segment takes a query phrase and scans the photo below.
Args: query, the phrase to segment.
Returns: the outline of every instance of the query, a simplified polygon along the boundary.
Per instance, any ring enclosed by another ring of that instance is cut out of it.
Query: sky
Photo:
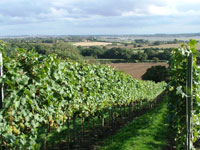
[[[156,34],[163,33],[167,34],[184,33],[200,33],[200,0],[31,0],[0,0],[0,36],[13,35],[94,35],[101,34],[99,35],[108,34],[106,35],[115,34]]]

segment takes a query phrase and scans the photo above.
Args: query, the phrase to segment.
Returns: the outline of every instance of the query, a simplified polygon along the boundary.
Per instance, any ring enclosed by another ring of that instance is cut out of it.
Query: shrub
[[[151,68],[147,69],[146,73],[142,76],[142,79],[145,80],[151,80],[157,82],[166,81],[167,83],[169,79],[168,76],[168,70],[165,66],[161,66],[159,65],[157,66],[152,66]]]

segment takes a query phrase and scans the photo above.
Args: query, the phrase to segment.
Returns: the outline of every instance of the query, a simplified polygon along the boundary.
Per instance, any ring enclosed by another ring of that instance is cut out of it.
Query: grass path
[[[98,147],[98,150],[164,150],[167,145],[168,126],[167,121],[167,98],[165,98],[165,99],[159,106],[152,110],[146,113],[128,124],[118,132],[118,133],[111,137],[109,137],[103,141],[103,145]]]

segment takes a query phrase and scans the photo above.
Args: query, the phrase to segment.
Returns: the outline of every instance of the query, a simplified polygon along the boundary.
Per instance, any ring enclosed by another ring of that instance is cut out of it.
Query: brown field
[[[147,69],[153,66],[160,65],[168,67],[168,64],[166,63],[111,63],[113,64],[108,64],[111,66],[117,69],[118,70],[122,71],[129,74],[135,78],[138,79],[142,80],[141,79],[142,75],[146,72]]]
[[[111,48],[127,48],[131,49],[135,47],[132,45],[125,46],[120,44],[121,45],[111,45],[105,46],[110,49]]]
[[[181,44],[160,44],[162,45],[150,46],[145,46],[142,48],[152,48],[150,47],[155,48],[176,48],[180,47]]]
[[[103,42],[76,42],[78,43],[73,43],[74,46],[105,46],[108,45],[113,43]]]

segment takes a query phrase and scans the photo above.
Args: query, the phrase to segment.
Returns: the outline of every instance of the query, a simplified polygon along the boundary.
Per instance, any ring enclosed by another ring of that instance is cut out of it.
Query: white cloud
[[[69,12],[65,9],[59,8],[57,9],[53,7],[50,7],[48,13],[40,13],[38,16],[42,18],[46,18],[44,17],[49,18],[56,18],[54,19],[58,18],[56,19],[61,18],[62,18],[69,15]]]
[[[159,6],[154,5],[150,5],[148,8],[150,14],[153,15],[170,15],[178,12],[172,8]]]
[[[145,14],[139,11],[135,10],[136,11],[130,11],[124,12],[123,11],[121,15],[125,17],[136,16],[145,16]]]
[[[199,8],[200,4],[200,0],[132,0],[36,0],[32,1],[22,0],[0,0],[0,26],[6,25],[21,26],[21,30],[24,26],[28,27],[27,23],[28,24],[32,24],[37,23],[38,29],[44,23],[50,26],[54,26],[55,27],[62,23],[63,25],[59,30],[64,29],[62,30],[68,29],[71,25],[71,29],[76,28],[77,32],[84,28],[87,28],[87,25],[92,31],[92,28],[97,29],[100,31],[107,30],[105,31],[113,30],[110,32],[114,32],[114,28],[118,28],[118,31],[124,28],[138,28],[144,28],[140,31],[145,31],[153,26],[159,26],[161,31],[163,25],[171,27],[177,25],[187,26],[185,25],[189,22],[191,22],[195,25],[199,25],[200,21],[196,21],[200,16],[200,12]],[[48,27],[46,30],[50,30]],[[164,33],[167,30],[163,30]]]

